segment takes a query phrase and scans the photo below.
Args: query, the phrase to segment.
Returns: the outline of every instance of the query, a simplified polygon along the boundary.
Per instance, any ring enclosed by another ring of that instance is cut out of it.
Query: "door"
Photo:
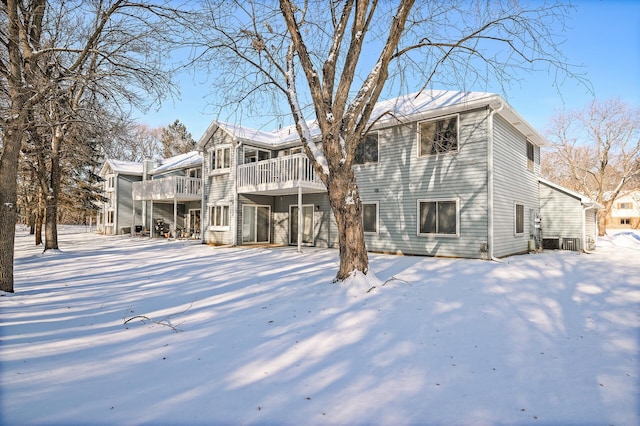
[[[269,243],[270,229],[270,206],[243,205],[242,214],[242,243]]]
[[[306,245],[314,245],[314,217],[314,205],[302,205],[302,237],[301,244]],[[298,205],[290,205],[289,236],[289,241],[291,245],[297,245],[298,241]]]
[[[188,228],[191,235],[200,235],[200,221],[201,209],[189,209],[188,224]]]

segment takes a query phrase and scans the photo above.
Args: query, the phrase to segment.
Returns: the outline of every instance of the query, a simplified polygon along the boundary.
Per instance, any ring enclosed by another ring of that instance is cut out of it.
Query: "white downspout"
[[[488,258],[495,261],[501,261],[494,256],[494,115],[502,110],[505,104],[502,101],[498,109],[492,109],[489,115],[488,122],[488,136],[487,159],[488,212]]]
[[[240,201],[240,196],[238,192],[237,175],[237,168],[239,163],[238,158],[238,152],[241,147],[242,149],[242,141],[238,141],[235,137],[232,142],[234,153],[235,164],[233,168],[234,185],[235,187],[234,193],[233,212],[229,212],[231,216],[233,213],[233,221],[230,216],[230,220],[232,225],[232,232],[233,234],[232,239],[234,247],[238,246],[238,211],[240,206],[239,199]]]

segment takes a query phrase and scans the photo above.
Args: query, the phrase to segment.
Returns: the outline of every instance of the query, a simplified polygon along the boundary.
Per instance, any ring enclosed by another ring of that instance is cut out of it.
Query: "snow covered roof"
[[[550,181],[542,178],[538,178],[539,182],[544,184],[559,191],[563,192],[580,200],[582,204],[586,207],[601,209],[604,209],[604,206],[600,204],[588,197],[580,193],[576,192],[557,184]]]
[[[161,160],[161,164],[150,171],[150,174],[157,174],[177,169],[182,169],[190,167],[199,167],[202,163],[202,158],[198,151],[190,151],[190,152],[165,159]]]
[[[539,146],[548,146],[547,140],[529,124],[504,100],[497,94],[485,92],[471,92],[440,90],[426,90],[421,92],[410,94],[387,100],[378,102],[374,108],[370,122],[376,122],[375,127],[386,127],[410,120],[415,121],[435,116],[488,106],[495,110],[534,143]],[[269,147],[281,147],[291,144],[299,143],[299,138],[295,126],[288,126],[271,132],[259,130],[214,120],[198,142],[198,146],[201,150],[216,130],[221,129],[238,141],[256,143]],[[308,122],[312,137],[319,136],[319,128],[316,121]]]
[[[101,171],[101,175],[102,174],[106,173],[106,167],[110,167],[113,174],[114,173],[132,175],[143,175],[143,164],[139,162],[124,161],[109,159],[107,159]]]

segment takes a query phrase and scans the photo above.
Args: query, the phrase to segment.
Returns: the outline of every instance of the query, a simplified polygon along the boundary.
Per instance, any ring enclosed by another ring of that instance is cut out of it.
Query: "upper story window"
[[[418,138],[419,140],[418,155],[423,156],[434,155],[452,152],[457,152],[458,148],[459,119],[459,115],[455,115],[424,122],[418,123]]]
[[[534,146],[531,142],[527,141],[527,166],[528,170],[533,172],[534,171],[535,151]]]
[[[115,175],[108,175],[106,181],[106,189],[109,190],[113,190],[115,187]]]
[[[366,135],[364,140],[362,144],[358,146],[355,153],[354,164],[374,163],[378,162],[378,153],[379,147],[378,136],[378,132],[374,132]]]
[[[617,204],[617,209],[632,209],[633,207],[632,203],[628,202],[620,202],[618,203]]]
[[[271,154],[270,151],[251,147],[244,146],[244,164],[267,160],[271,158]]]
[[[187,170],[187,176],[193,178],[199,178],[203,177],[201,175],[202,169],[200,168],[193,168]]]
[[[230,169],[231,146],[219,146],[209,152],[209,162],[211,166],[211,171]]]

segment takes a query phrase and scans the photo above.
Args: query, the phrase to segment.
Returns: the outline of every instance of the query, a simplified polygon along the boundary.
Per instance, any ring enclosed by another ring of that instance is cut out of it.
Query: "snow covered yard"
[[[215,248],[189,242],[101,236],[69,228],[59,237],[62,251],[42,254],[25,232],[16,238],[16,293],[0,296],[0,424],[376,424],[593,424],[640,425],[640,241],[627,233],[603,239],[594,255],[552,251],[508,258],[502,263],[457,259],[371,255],[372,269],[384,284],[367,293],[363,285],[352,289],[330,283],[337,269],[337,250],[309,249],[298,255],[294,248]]]

